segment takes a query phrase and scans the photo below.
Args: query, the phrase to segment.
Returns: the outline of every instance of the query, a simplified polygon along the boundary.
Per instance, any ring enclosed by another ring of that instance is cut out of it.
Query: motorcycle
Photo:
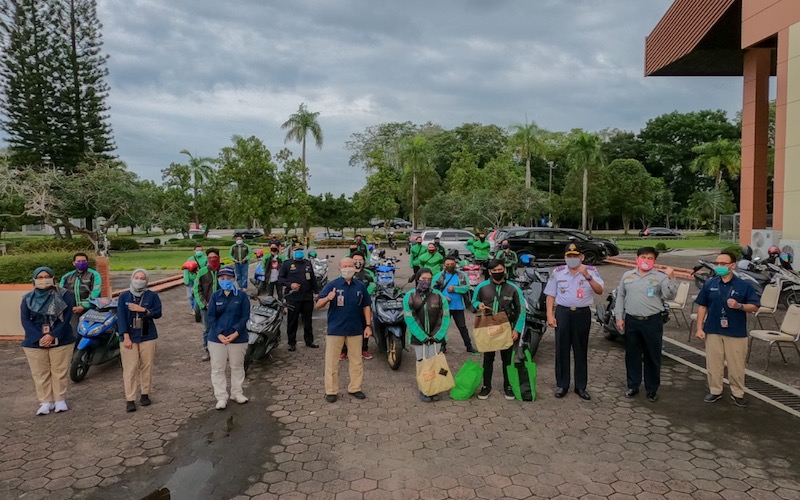
[[[117,330],[117,299],[100,298],[90,300],[92,308],[81,316],[77,332],[80,338],[75,348],[70,365],[70,377],[72,381],[77,383],[82,381],[88,372],[90,366],[102,364],[120,356],[120,341]]]
[[[257,298],[262,292],[266,291],[266,276],[264,271],[262,262],[259,262],[255,270],[253,278],[250,278],[250,283],[254,285],[255,289],[250,298]]]
[[[740,269],[735,269],[731,271],[736,276],[751,284],[754,288],[759,296],[761,295],[765,286],[770,283],[771,277],[759,272]],[[713,266],[710,262],[703,260],[699,260],[699,265],[695,266],[692,273],[696,286],[701,289],[707,280],[717,276]]]
[[[320,290],[328,283],[328,276],[329,262],[327,258],[328,257],[321,259],[314,257],[312,261],[313,270]]]
[[[395,267],[396,259],[388,259],[375,267],[377,287],[373,303],[374,308],[373,321],[373,330],[375,339],[379,349],[387,354],[387,360],[391,369],[395,370],[399,369],[402,359],[402,353],[405,348],[406,326],[404,318],[403,301],[403,288],[395,286]]]
[[[769,263],[765,264],[773,273],[772,283],[776,284],[780,290],[780,297],[779,302],[788,308],[790,305],[800,303],[800,278],[797,274],[782,267],[782,266]]]
[[[535,356],[547,326],[546,305],[546,296],[544,292],[544,288],[549,278],[550,270],[546,268],[533,264],[528,255],[523,255],[520,261],[523,268],[515,281],[522,291],[526,310],[525,326],[520,344],[530,350],[531,356]]]
[[[605,338],[612,341],[625,335],[624,330],[620,330],[617,325],[614,313],[617,297],[617,287],[607,296],[604,305],[598,303],[595,308],[595,321],[602,327]],[[668,302],[663,302],[662,320],[666,324],[669,320],[670,308]]]
[[[247,349],[244,360],[244,368],[246,373],[252,363],[271,356],[271,352],[280,344],[280,330],[283,319],[283,311],[291,306],[272,297],[268,296],[257,300],[260,304],[251,308],[249,318],[247,322],[247,329],[249,333]]]
[[[396,250],[397,250],[397,245],[395,237],[393,232],[388,233],[388,243],[391,249]]]

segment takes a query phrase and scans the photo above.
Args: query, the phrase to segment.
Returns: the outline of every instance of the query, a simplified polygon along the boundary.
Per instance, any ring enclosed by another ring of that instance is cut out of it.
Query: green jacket
[[[487,238],[482,241],[479,239],[472,238],[465,244],[466,248],[470,251],[476,260],[487,260],[489,257],[489,253],[491,245]]]
[[[445,341],[450,321],[448,301],[438,290],[432,289],[422,298],[416,290],[410,290],[403,297],[404,316],[409,336],[409,343],[418,345],[431,338],[438,342]]]
[[[496,254],[495,258],[501,259],[503,261],[506,268],[506,273],[507,279],[512,279],[516,277],[516,270],[519,262],[517,254],[513,250],[503,251],[502,250]]]
[[[250,246],[243,242],[241,246],[236,244],[232,245],[230,249],[230,257],[234,263],[244,263],[249,261],[250,255],[251,253]]]
[[[200,309],[206,309],[211,296],[218,289],[217,274],[218,271],[212,271],[206,266],[199,270],[194,281],[193,290],[196,303]]]
[[[409,253],[410,259],[410,266],[413,267],[418,265],[416,262],[418,258],[422,252],[426,251],[427,246],[420,243],[417,243],[412,246]]]
[[[102,280],[100,275],[96,270],[89,268],[84,273],[80,274],[75,270],[69,272],[64,275],[60,281],[60,287],[68,290],[73,293],[76,306],[81,306],[87,309],[91,308],[90,300],[100,297],[102,288],[101,289]]]
[[[187,259],[187,262],[194,260],[198,263],[198,272],[202,268],[207,266],[207,257],[204,253],[202,256],[193,255]],[[184,285],[188,286],[192,285],[195,279],[196,279],[197,273],[192,273],[187,269],[183,269],[184,281]]]
[[[430,269],[433,275],[435,275],[442,271],[444,260],[445,260],[441,253],[435,251],[432,255],[427,251],[420,255],[417,260],[417,264],[422,268],[426,268]]]
[[[354,277],[365,285],[369,294],[373,294],[376,288],[376,279],[374,274],[371,270],[367,269],[362,269],[356,273]]]

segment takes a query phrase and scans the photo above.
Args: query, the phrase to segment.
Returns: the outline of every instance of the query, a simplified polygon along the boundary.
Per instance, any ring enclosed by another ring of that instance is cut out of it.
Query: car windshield
[[[575,237],[578,239],[585,241],[586,241],[592,238],[591,237],[585,233],[575,230],[569,231],[570,235]]]

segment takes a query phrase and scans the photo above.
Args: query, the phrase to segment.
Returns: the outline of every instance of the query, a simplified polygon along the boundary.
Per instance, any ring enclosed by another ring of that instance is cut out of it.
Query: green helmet
[[[315,251],[309,251],[308,255],[310,259],[311,258],[317,258],[317,252]]]

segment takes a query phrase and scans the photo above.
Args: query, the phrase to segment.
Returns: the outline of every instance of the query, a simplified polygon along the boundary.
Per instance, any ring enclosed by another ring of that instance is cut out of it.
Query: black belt
[[[661,317],[663,313],[658,313],[648,316],[639,316],[628,314],[627,315],[627,316],[635,319],[641,321],[646,321],[657,317]]]
[[[585,310],[589,309],[589,306],[579,307],[558,305],[555,307],[569,310],[571,312],[576,312]]]

